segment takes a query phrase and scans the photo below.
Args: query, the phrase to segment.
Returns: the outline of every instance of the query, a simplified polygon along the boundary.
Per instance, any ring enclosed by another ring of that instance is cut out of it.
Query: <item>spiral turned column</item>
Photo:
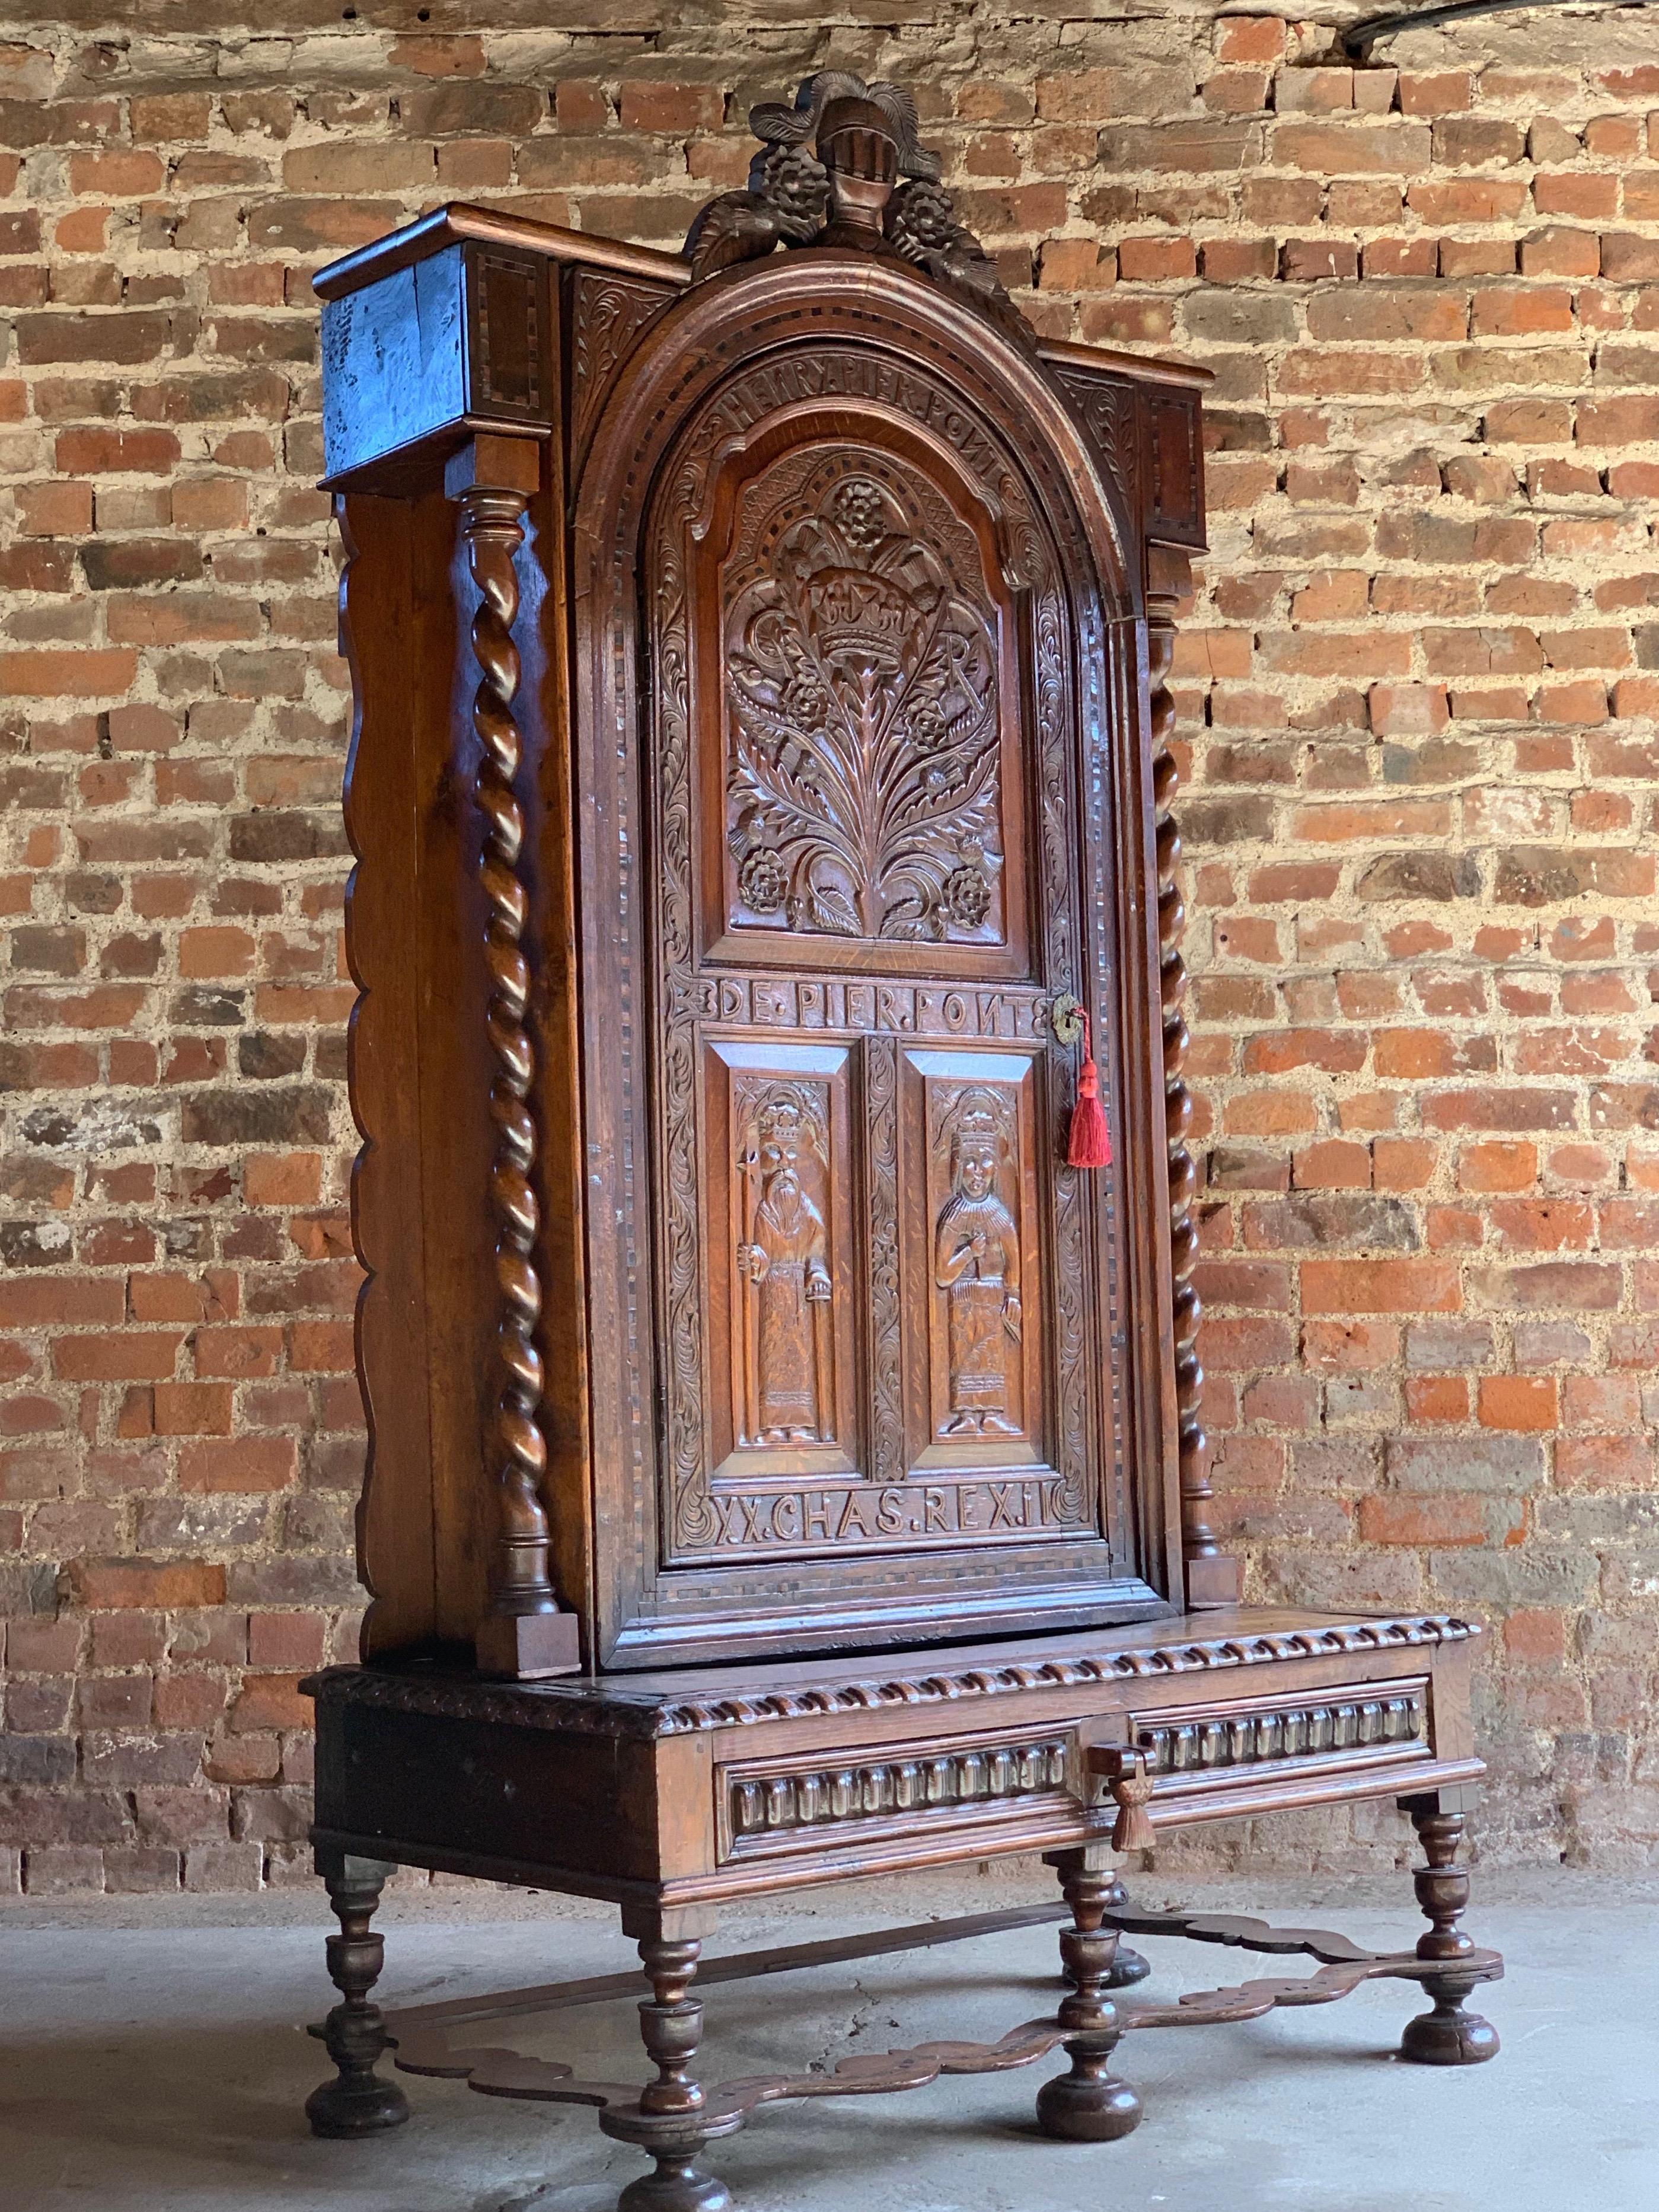
[[[1213,1493],[1205,1463],[1207,1442],[1200,1413],[1204,1379],[1197,1344],[1202,1307],[1194,1279],[1199,1252],[1196,1164],[1188,1142],[1193,1118],[1192,1098],[1183,1074],[1191,1042],[1184,1012],[1188,975],[1182,951],[1188,915],[1178,876],[1183,851],[1173,810],[1180,781],[1171,746],[1176,708],[1168,684],[1175,649],[1175,591],[1149,588],[1146,603],[1165,1103],[1180,1501],[1188,1601],[1195,1605],[1233,1603],[1240,1595],[1237,1563],[1222,1553],[1207,1515]]]
[[[544,1394],[544,1364],[537,1340],[544,1296],[534,1256],[540,1213],[533,1184],[538,1136],[529,1103],[535,1076],[535,1049],[526,1025],[530,975],[524,945],[529,897],[520,870],[526,823],[515,787],[523,761],[523,739],[513,710],[522,669],[513,632],[520,599],[514,558],[524,540],[524,517],[539,476],[539,451],[531,441],[480,438],[451,465],[447,487],[459,501],[460,535],[478,599],[470,638],[479,675],[471,712],[480,753],[473,795],[484,827],[479,872],[487,907],[485,949],[489,994],[485,1018],[493,1067],[489,1100],[495,1143],[489,1186],[497,1231],[495,1256],[499,1304],[496,1350],[500,1383],[489,1443],[497,1511],[491,1613],[477,1632],[477,1654],[482,1670],[520,1677],[574,1671],[580,1662],[574,1615],[561,1612],[550,1578],[549,1522],[542,1495],[548,1450],[538,1417]]]

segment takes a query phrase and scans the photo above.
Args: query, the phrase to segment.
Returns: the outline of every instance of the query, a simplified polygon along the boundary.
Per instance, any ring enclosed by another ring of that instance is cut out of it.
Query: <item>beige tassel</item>
[[[1146,1772],[1145,1754],[1138,1749],[1119,1747],[1094,1747],[1090,1762],[1095,1771],[1104,1775],[1118,1812],[1111,1839],[1112,1849],[1121,1854],[1152,1850],[1155,1840],[1153,1825],[1147,1808],[1153,1792],[1152,1778]]]

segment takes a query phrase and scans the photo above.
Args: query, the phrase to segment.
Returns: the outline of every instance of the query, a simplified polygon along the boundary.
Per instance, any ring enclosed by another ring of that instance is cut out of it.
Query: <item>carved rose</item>
[[[918,179],[903,185],[892,196],[888,205],[886,224],[888,237],[899,252],[908,258],[920,261],[927,252],[941,252],[955,240],[959,228],[948,192],[939,184]]]
[[[964,931],[975,930],[982,925],[991,907],[991,891],[982,870],[976,865],[964,862],[951,872],[943,884],[942,902],[952,922]]]
[[[751,170],[750,190],[768,202],[784,240],[794,245],[807,243],[825,226],[831,191],[827,170],[799,146],[771,145],[757,160]]]
[[[765,914],[780,910],[784,903],[787,890],[787,873],[778,854],[767,847],[755,847],[745,855],[738,871],[738,886],[743,899],[752,912]]]
[[[787,717],[800,730],[811,732],[821,729],[830,708],[829,693],[816,675],[805,668],[788,678],[781,688],[778,702]]]
[[[835,519],[849,543],[862,551],[869,551],[879,545],[888,531],[884,497],[878,487],[866,479],[854,478],[844,483],[836,493],[834,503]]]

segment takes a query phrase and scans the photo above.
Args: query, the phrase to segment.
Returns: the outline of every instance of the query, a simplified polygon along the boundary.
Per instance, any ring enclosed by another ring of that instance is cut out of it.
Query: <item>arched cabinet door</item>
[[[607,1662],[915,1638],[1111,1618],[1157,1607],[1159,1482],[1133,1483],[1135,1456],[1163,1465],[1164,1392],[1152,1266],[1158,1194],[1065,1161],[1079,1053],[1073,1007],[1088,1012],[1121,1158],[1156,1158],[1161,1091],[1149,1050],[1144,695],[1127,527],[1056,388],[1030,356],[903,269],[833,252],[714,277],[667,312],[625,368],[598,421],[575,495],[574,544],[593,1449],[601,1657]]]

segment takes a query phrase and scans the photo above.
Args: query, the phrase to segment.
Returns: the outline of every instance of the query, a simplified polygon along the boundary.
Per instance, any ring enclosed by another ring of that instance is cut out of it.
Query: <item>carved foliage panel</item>
[[[578,267],[570,276],[570,441],[573,479],[579,477],[597,419],[621,365],[636,345],[646,325],[676,295],[673,287],[607,270]]]
[[[787,452],[745,485],[720,586],[726,735],[725,921],[732,929],[901,945],[1003,945],[1023,936],[1017,751],[1010,741],[1017,696],[1003,667],[1001,611],[987,581],[983,548],[936,485],[902,458],[866,447],[814,444]]]

